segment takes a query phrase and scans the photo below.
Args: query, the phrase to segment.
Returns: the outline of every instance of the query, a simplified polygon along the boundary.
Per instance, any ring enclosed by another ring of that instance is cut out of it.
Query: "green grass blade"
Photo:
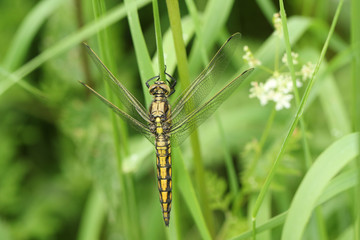
[[[199,202],[198,202],[194,188],[191,182],[190,176],[185,166],[184,161],[178,148],[173,149],[174,157],[177,161],[174,167],[174,176],[176,176],[179,189],[188,207],[203,240],[210,240],[212,238],[208,229],[203,215],[201,209]]]
[[[26,90],[38,97],[43,98],[47,98],[48,96],[43,92],[29,84],[25,81],[21,81],[17,83]],[[9,81],[11,81],[16,82],[18,79],[18,77],[13,74],[5,69],[1,67],[0,68],[0,73],[1,79],[6,79]],[[0,90],[1,92],[1,87]]]
[[[360,132],[360,95],[359,93],[360,85],[360,30],[359,32],[360,16],[358,10],[360,7],[360,2],[355,0],[351,0],[351,46],[353,51],[352,68],[352,92],[351,107],[353,130],[359,132]],[[355,190],[354,198],[355,220],[354,226],[355,234],[354,234],[357,239],[360,239],[360,208],[359,204],[360,198],[360,155],[357,158],[356,164],[358,171],[358,178],[357,187]],[[358,147],[360,152],[360,136],[359,141]]]
[[[134,47],[140,75],[142,83],[145,100],[147,107],[151,101],[151,97],[148,93],[148,89],[146,87],[145,82],[149,79],[155,76],[152,64],[151,58],[148,51],[143,33],[141,27],[137,10],[137,6],[133,2],[132,0],[125,0],[125,6],[131,34]]]
[[[25,18],[15,35],[14,39],[9,47],[2,66],[1,73],[4,77],[1,79],[7,79],[10,84],[17,81],[19,79],[15,75],[8,72],[17,68],[23,61],[27,51],[36,34],[39,30],[42,25],[45,21],[60,5],[64,1],[58,0],[50,0],[48,1],[43,1],[39,2]],[[19,85],[31,93],[39,97],[45,97],[45,94],[38,89],[25,82],[20,81]],[[0,92],[2,91],[0,87]]]
[[[61,40],[55,45],[47,49],[39,55],[28,62],[14,72],[13,74],[15,77],[14,81],[9,79],[6,79],[0,82],[0,96],[5,92],[12,86],[44,63],[49,60],[68,50],[76,45],[80,43],[84,40],[95,34],[100,30],[122,19],[126,16],[126,11],[124,5],[120,4],[119,6],[110,11],[103,17],[98,20],[100,21],[95,21],[85,26],[78,31],[71,35]],[[139,0],[130,4],[132,6],[141,7],[149,3],[152,0]]]
[[[166,81],[165,70],[164,56],[162,38],[162,33],[161,29],[159,11],[158,6],[158,2],[157,0],[153,0],[153,10],[154,20],[156,39],[157,48],[158,60],[158,64],[160,80],[165,82]]]
[[[104,222],[106,209],[104,198],[103,200],[103,195],[101,191],[95,187],[89,192],[89,196],[85,205],[84,210],[82,217],[78,235],[76,240],[94,240],[98,239],[101,235],[101,229],[103,220]]]
[[[183,89],[190,84],[189,75],[189,67],[186,52],[185,44],[183,38],[181,23],[180,11],[179,6],[177,1],[171,0],[167,0],[167,6],[170,23],[171,28],[173,36],[175,49],[180,82]],[[213,221],[210,209],[208,203],[206,188],[204,180],[205,179],[203,161],[200,150],[200,145],[197,131],[195,130],[190,137],[192,147],[194,163],[195,167],[195,177],[197,184],[198,190],[198,194],[201,205],[206,222],[210,232],[212,231],[213,227]]]
[[[126,134],[122,135],[128,131],[125,122],[120,122],[120,126],[117,116],[114,112],[109,110],[111,116],[114,141],[114,146],[116,154],[118,173],[122,189],[122,204],[120,212],[122,215],[124,222],[123,228],[127,234],[127,238],[136,239],[141,239],[141,233],[138,227],[140,226],[137,209],[134,191],[131,173],[126,175],[123,170],[123,156],[128,155],[129,151],[125,143],[128,141]],[[112,51],[111,42],[106,28],[98,32],[98,39],[101,53],[105,61],[105,65],[109,65],[114,70],[116,65],[114,51]],[[106,8],[104,2],[97,0],[93,0],[94,12],[96,18],[106,14]],[[107,84],[106,89],[107,96],[111,96],[110,101],[112,98],[112,93],[109,86]],[[120,132],[122,136],[120,142]],[[122,150],[126,153],[122,154],[121,150]],[[123,148],[119,149],[121,145]]]
[[[3,63],[3,67],[9,70],[13,70],[17,68],[22,62],[29,48],[31,43],[41,27],[47,18],[51,16],[60,5],[60,4],[66,2],[61,0],[43,0],[38,3],[28,14],[17,31],[13,40],[6,55]]]
[[[239,188],[238,179],[235,169],[236,169],[231,158],[230,149],[226,140],[223,127],[220,119],[218,115],[215,115],[218,128],[220,133],[220,137],[222,140],[224,156],[229,182],[230,187],[233,197],[236,196]],[[201,32],[201,24],[200,17],[196,8],[195,3],[191,0],[186,0],[186,4],[194,23],[195,27],[196,36],[200,43],[203,66],[206,67],[209,61],[209,58],[203,43],[204,41]]]
[[[220,30],[225,26],[226,21],[228,18],[231,10],[235,0],[210,0],[207,5],[202,19],[203,26],[202,27],[202,33],[201,33],[203,41],[195,41],[193,47],[189,56],[189,67],[190,75],[191,79],[195,79],[196,75],[198,74],[202,64],[201,58],[204,56],[201,53],[201,43],[205,49],[212,49],[212,48],[221,32]],[[220,33],[218,35],[213,33]]]
[[[345,166],[359,154],[358,143],[359,133],[353,133],[342,138],[334,143],[321,154],[305,176],[301,184],[296,193],[289,210],[287,218],[285,222],[282,235],[282,239],[301,239],[307,223],[315,206],[317,200],[331,179]]]
[[[340,174],[330,181],[330,182],[323,191],[321,195],[318,199],[316,203],[317,206],[322,204],[324,203],[333,197],[357,185],[357,170],[353,168],[353,169],[347,171]]]
[[[272,22],[273,14],[277,12],[277,10],[273,2],[269,0],[256,0],[257,4],[263,13],[270,25]]]
[[[171,28],[169,28],[165,33],[162,40],[163,40],[163,44],[164,52],[166,55],[166,71],[171,74],[174,73],[177,63],[176,58],[176,54],[168,54],[170,53],[174,53],[175,49],[174,42],[171,30]],[[191,39],[194,34],[194,28],[192,20],[189,16],[186,16],[181,19],[183,34],[184,42],[186,46],[189,43]],[[153,58],[153,66],[156,66],[158,63],[157,54],[155,54]],[[180,91],[176,90],[175,95]]]

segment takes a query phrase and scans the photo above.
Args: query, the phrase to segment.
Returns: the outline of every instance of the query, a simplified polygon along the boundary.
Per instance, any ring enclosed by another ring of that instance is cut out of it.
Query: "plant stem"
[[[358,10],[360,6],[360,2],[357,0],[351,0],[351,43],[353,52],[352,65],[352,90],[353,88],[352,97],[352,122],[354,132],[360,132],[360,94],[359,95],[360,82],[360,30],[359,32],[360,16]],[[360,198],[360,155],[358,155],[356,159],[357,173],[358,178],[357,179],[357,187],[355,188],[354,201],[354,214],[355,212],[354,221],[354,227],[355,231],[354,235],[354,239],[360,239],[360,208],[359,204]],[[359,144],[358,148],[360,153],[360,137],[358,139]]]
[[[173,36],[176,55],[177,59],[179,76],[181,84],[183,89],[190,84],[189,77],[189,72],[188,63],[187,59],[185,46],[182,35],[181,19],[180,14],[179,6],[177,0],[166,0],[168,10],[169,18]],[[195,172],[199,196],[200,201],[205,219],[208,227],[213,236],[214,232],[212,214],[208,203],[205,182],[203,161],[201,155],[199,140],[197,131],[195,130],[190,136],[194,160]]]
[[[158,63],[160,80],[165,82],[166,80],[165,70],[164,57],[162,40],[162,36],[160,20],[158,5],[158,1],[157,0],[153,0],[152,4],[153,6],[154,24],[155,26],[156,42],[158,54]]]

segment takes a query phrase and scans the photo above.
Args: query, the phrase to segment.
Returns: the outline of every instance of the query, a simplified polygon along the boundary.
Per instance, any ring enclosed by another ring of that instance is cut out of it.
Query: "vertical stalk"
[[[300,100],[298,90],[296,84],[296,80],[295,71],[292,58],[291,46],[289,36],[287,25],[286,13],[284,7],[283,0],[280,0],[280,10],[282,23],[283,27],[283,31],[285,43],[286,48],[287,60],[291,75],[293,85],[293,89],[295,98],[296,107],[299,107]],[[299,122],[302,135],[302,142],[305,159],[305,163],[306,169],[309,169],[312,163],[312,159],[310,150],[308,142],[306,136],[306,125],[303,118],[300,118]],[[322,239],[326,239],[326,232],[324,231],[324,227],[320,227],[325,225],[325,223],[321,221],[324,219],[322,215],[321,206],[317,207],[315,212],[316,218],[316,222],[321,235]]]
[[[158,6],[158,2],[157,0],[153,0],[152,2],[153,8],[154,21],[156,38],[156,42],[158,53],[158,63],[160,80],[162,81],[166,81],[165,69],[164,58],[162,39],[162,35],[160,21],[159,11]]]
[[[360,86],[360,30],[359,32],[360,16],[358,10],[360,7],[360,2],[357,0],[351,0],[351,42],[353,54],[352,65],[352,103],[352,115],[353,131],[360,132],[360,96],[359,92]],[[355,219],[354,226],[354,239],[360,239],[360,207],[358,203],[360,202],[360,155],[358,155],[356,159],[357,171],[358,175],[357,184],[355,188],[354,203],[354,214],[355,212],[354,221]],[[358,147],[360,153],[360,138],[359,136]]]
[[[187,59],[185,46],[182,35],[181,19],[180,14],[179,6],[177,0],[166,0],[168,10],[169,18],[173,36],[176,55],[177,59],[179,76],[181,80],[182,89],[183,89],[190,84],[189,77],[189,72],[188,63]],[[191,142],[194,160],[196,180],[199,194],[199,198],[207,225],[210,231],[214,235],[213,230],[214,232],[212,214],[208,202],[206,190],[206,186],[204,180],[204,170],[203,161],[201,156],[200,145],[197,131],[195,130],[190,137],[191,138]]]
[[[226,140],[224,130],[219,116],[215,114],[218,127],[220,134],[221,142],[223,146],[224,157],[228,176],[229,182],[230,187],[232,195],[235,198],[237,194],[239,187],[237,175],[235,169],[236,169],[232,161],[231,156],[230,149],[228,144]],[[210,60],[206,51],[202,33],[201,32],[201,23],[195,4],[192,0],[186,0],[186,4],[194,23],[196,35],[200,43],[201,48],[200,48],[203,65],[205,68]]]
[[[101,229],[103,220],[104,222],[106,209],[105,203],[102,192],[98,190],[94,184],[85,204],[84,213],[82,216],[78,235],[76,240],[94,240],[99,239],[101,235]]]
[[[283,0],[280,0],[280,13],[283,27],[283,31],[285,43],[287,58],[289,68],[291,75],[293,85],[293,89],[295,98],[296,107],[299,107],[300,99],[298,91],[296,84],[296,78],[295,71],[292,59],[291,51],[291,47],[287,25],[287,22],[286,15],[284,7]],[[304,121],[303,118],[300,118],[300,126],[302,133],[302,137],[303,147],[305,158],[305,162],[307,169],[311,167],[312,159],[308,143],[306,137],[306,126]]]
[[[140,232],[134,227],[139,225],[138,221],[136,214],[137,210],[135,205],[130,203],[135,203],[134,196],[134,190],[131,181],[132,181],[131,177],[127,177],[123,172],[122,165],[122,157],[128,154],[127,145],[126,146],[127,140],[123,137],[120,141],[120,131],[123,133],[127,132],[125,124],[123,123],[119,126],[118,118],[113,111],[110,111],[112,123],[115,148],[117,163],[119,178],[122,189],[121,199],[122,199],[121,211],[122,221],[124,225],[123,228],[128,239],[140,239]],[[110,69],[114,69],[115,62],[113,57],[110,52],[111,46],[106,29],[104,29],[97,34],[101,56],[103,55],[104,63],[110,67]],[[96,19],[103,15],[106,11],[105,2],[98,0],[93,0],[94,15]],[[112,100],[112,93],[110,87],[106,83],[106,94],[111,102]],[[120,147],[121,143],[125,152],[126,153],[122,153]]]

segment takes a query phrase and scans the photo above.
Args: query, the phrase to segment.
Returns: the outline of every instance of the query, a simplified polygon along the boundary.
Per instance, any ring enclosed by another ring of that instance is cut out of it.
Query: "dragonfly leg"
[[[146,85],[149,89],[150,88],[149,81],[153,80],[154,79],[159,78],[159,75],[158,75],[154,77],[153,77],[146,81]]]

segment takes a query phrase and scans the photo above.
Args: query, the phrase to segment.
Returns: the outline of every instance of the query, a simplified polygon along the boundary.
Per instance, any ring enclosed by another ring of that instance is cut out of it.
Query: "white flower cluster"
[[[290,72],[281,72],[275,71],[270,78],[266,79],[265,83],[252,82],[249,97],[252,98],[258,98],[262,106],[266,105],[268,102],[273,101],[275,104],[275,109],[278,111],[285,108],[286,109],[290,108],[291,104],[290,103],[293,97],[293,83]],[[314,70],[314,65],[310,62],[302,66],[300,71],[296,72],[296,76],[301,78],[296,78],[296,87],[300,87],[303,85],[303,81],[310,79]],[[255,63],[261,64],[261,62],[255,58],[247,47],[245,51],[244,60],[248,62],[251,67],[253,67]],[[293,64],[296,65],[298,64],[298,53],[292,53],[293,60]],[[282,59],[282,62],[287,65],[286,53]],[[251,55],[251,58],[247,57]]]
[[[250,50],[251,49],[247,46],[244,46],[243,51],[244,49],[245,54],[243,56],[244,61],[247,62],[250,67],[253,68],[256,66],[257,66],[261,65],[261,61],[255,58]]]
[[[297,65],[298,63],[298,57],[299,55],[297,53],[293,52],[291,53],[293,64],[293,65]],[[282,62],[287,66],[288,66],[287,57],[286,53],[285,53],[282,58]]]
[[[287,109],[291,106],[290,102],[293,97],[293,93],[294,89],[293,83],[290,72],[278,72],[277,70],[273,71],[261,65],[261,61],[254,57],[248,46],[245,46],[244,49],[245,54],[243,56],[244,61],[251,67],[261,66],[259,67],[265,69],[269,72],[273,72],[272,73],[271,77],[266,80],[265,83],[252,82],[249,97],[252,98],[258,98],[261,105],[265,105],[269,102],[274,101],[276,110]],[[309,62],[302,66],[300,71],[296,73],[296,87],[301,87],[303,84],[303,82],[311,78],[315,67],[311,62]],[[284,37],[283,36],[283,29],[281,20],[279,12],[273,15],[273,22],[275,30],[275,34],[280,38]],[[298,59],[299,55],[293,52],[291,54],[294,67],[295,65],[296,67],[299,63]],[[282,59],[282,63],[286,66],[288,66],[287,56],[285,53]]]

